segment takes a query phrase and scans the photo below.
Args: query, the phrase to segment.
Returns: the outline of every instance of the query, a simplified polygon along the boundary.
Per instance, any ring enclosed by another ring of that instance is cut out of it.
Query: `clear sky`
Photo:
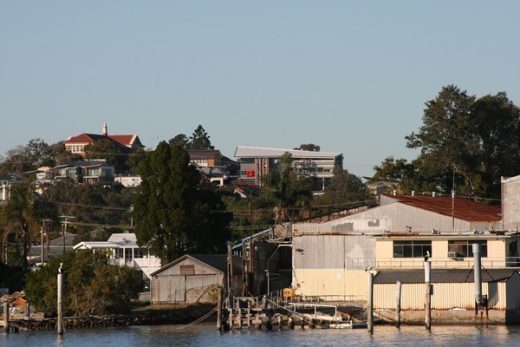
[[[143,1],[51,1],[0,1],[0,153],[39,137],[51,144],[83,132],[100,133],[104,121],[112,134],[137,133],[148,148],[181,133],[190,134],[201,123],[210,135],[213,144],[231,158],[237,145],[291,148],[303,143],[317,143],[324,150],[344,153],[344,167],[356,175],[372,175],[372,167],[388,156],[412,158],[417,154],[405,148],[404,136],[420,127],[425,102],[435,97],[443,85],[453,84],[477,96],[504,91],[515,104],[520,105],[520,1],[320,1],[284,0],[262,1]]]

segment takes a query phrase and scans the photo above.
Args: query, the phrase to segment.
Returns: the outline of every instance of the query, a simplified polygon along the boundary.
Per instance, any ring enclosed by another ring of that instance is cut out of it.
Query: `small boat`
[[[354,329],[367,328],[367,323],[365,322],[354,322],[350,320],[350,321],[341,322],[337,323],[330,323],[329,326],[330,329]]]

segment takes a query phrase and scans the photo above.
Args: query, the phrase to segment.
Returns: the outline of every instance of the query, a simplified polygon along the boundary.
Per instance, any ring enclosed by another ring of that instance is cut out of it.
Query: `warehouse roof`
[[[463,220],[472,222],[487,221],[501,221],[501,209],[500,205],[488,205],[476,202],[470,199],[455,197],[452,202],[452,198],[448,196],[426,196],[418,195],[414,196],[408,195],[386,195],[386,198],[397,201],[404,204],[448,216],[452,216],[452,205],[453,207],[453,217]]]

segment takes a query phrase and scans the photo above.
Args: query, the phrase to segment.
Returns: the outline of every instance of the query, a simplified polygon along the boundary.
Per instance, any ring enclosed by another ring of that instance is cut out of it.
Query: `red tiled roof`
[[[72,136],[66,141],[65,142],[66,144],[75,143],[91,143],[97,139],[98,139],[100,135],[84,133],[81,134],[77,136]]]
[[[106,137],[104,135],[84,133],[77,136],[72,136],[64,143],[68,144],[79,143],[92,143],[97,140],[101,139]],[[124,146],[130,146],[133,142],[134,137],[137,138],[137,135],[108,135],[107,137],[112,140]]]
[[[454,206],[453,215],[455,218],[471,222],[481,222],[501,221],[501,206],[484,204],[475,202],[469,199],[456,197],[454,200]],[[404,204],[448,216],[452,216],[452,198],[448,196],[438,196],[434,197],[430,196],[391,195],[387,195],[387,197],[394,199]]]
[[[135,135],[108,135],[108,137],[117,142],[125,146],[127,146],[131,145]]]

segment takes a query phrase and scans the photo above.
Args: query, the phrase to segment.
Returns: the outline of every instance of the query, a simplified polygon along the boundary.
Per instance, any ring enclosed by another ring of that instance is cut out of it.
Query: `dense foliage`
[[[421,150],[419,156],[409,163],[402,159],[387,158],[380,166],[376,166],[374,179],[398,179],[401,183],[400,190],[405,191],[437,191],[448,194],[455,186],[457,193],[470,196],[500,197],[500,177],[517,175],[520,171],[520,109],[510,101],[503,92],[478,98],[455,86],[450,85],[442,88],[436,98],[427,102],[423,117],[423,124],[417,133],[413,133],[406,137],[408,148]]]
[[[135,269],[107,264],[107,258],[103,255],[96,255],[89,251],[69,252],[62,257],[53,260],[40,269],[27,274],[25,290],[27,298],[40,310],[44,312],[46,316],[56,316],[57,280],[58,267],[63,263],[64,275],[64,310],[66,315],[84,316],[93,314],[124,313],[129,311],[131,302],[143,288],[142,274]]]
[[[211,253],[223,250],[225,246],[225,242],[229,237],[228,224],[231,219],[231,215],[225,211],[220,195],[213,186],[204,183],[195,167],[190,164],[188,153],[180,144],[170,141],[170,143],[162,142],[139,164],[138,171],[142,178],[142,182],[139,193],[134,200],[134,215],[137,239],[140,244],[148,247],[164,261],[170,261],[185,253],[192,252]]]

